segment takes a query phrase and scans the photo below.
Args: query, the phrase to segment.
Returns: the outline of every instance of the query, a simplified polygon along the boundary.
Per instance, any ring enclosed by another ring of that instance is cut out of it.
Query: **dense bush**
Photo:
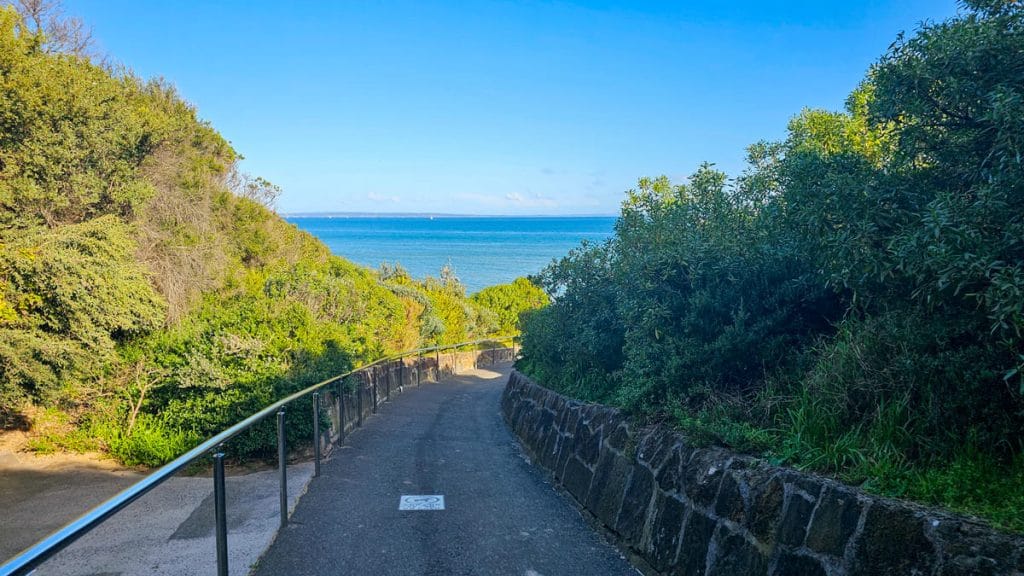
[[[483,289],[470,297],[470,301],[496,314],[498,326],[497,333],[501,335],[510,336],[519,335],[521,328],[521,316],[525,313],[544,307],[549,301],[547,294],[538,286],[526,278],[518,278],[511,283],[492,286]]]
[[[626,198],[614,237],[602,246],[583,246],[539,276],[554,303],[527,319],[521,367],[550,385],[584,397],[615,403],[642,414],[672,418],[696,437],[766,454],[790,463],[830,471],[879,490],[981,512],[1005,526],[1024,528],[1019,508],[1003,509],[1024,502],[1022,487],[1000,481],[1001,492],[980,497],[968,484],[977,478],[1020,477],[1024,451],[1024,334],[1024,175],[1021,164],[1024,145],[1024,10],[1018,2],[968,2],[962,15],[943,23],[925,25],[912,37],[899,39],[848,99],[846,112],[805,110],[791,121],[785,141],[751,146],[749,168],[733,182],[705,164],[684,184],[645,179]]]
[[[23,23],[13,8],[0,9],[0,427],[21,425],[35,415],[37,448],[104,449],[126,463],[159,464],[284,395],[382,355],[431,343],[452,343],[488,334],[496,328],[494,315],[468,300],[458,279],[443,274],[440,280],[396,282],[334,256],[318,241],[280,218],[261,202],[271,202],[280,190],[264,180],[239,174],[232,148],[163,82],[143,82],[130,74],[95,64]],[[240,455],[260,455],[274,445],[272,425],[233,441],[229,449]],[[288,434],[295,442],[309,438],[308,418],[292,418]],[[309,404],[297,403],[293,408],[308,414]]]

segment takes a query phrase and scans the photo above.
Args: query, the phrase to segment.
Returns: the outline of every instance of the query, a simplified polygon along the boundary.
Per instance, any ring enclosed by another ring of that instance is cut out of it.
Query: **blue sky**
[[[117,0],[67,0],[65,8],[91,24],[100,48],[144,77],[165,76],[245,157],[243,169],[283,187],[279,211],[442,212],[469,214],[615,214],[625,191],[644,175],[684,178],[706,159],[733,175],[743,168],[744,148],[757,140],[782,138],[787,120],[805,106],[836,109],[902,29],[911,33],[922,20],[942,20],[958,10],[953,0],[658,2],[464,2],[402,1],[288,2],[256,0],[146,3]]]

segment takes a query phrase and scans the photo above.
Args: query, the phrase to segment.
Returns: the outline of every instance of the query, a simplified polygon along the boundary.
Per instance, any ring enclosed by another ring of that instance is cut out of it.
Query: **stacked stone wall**
[[[1024,537],[999,533],[978,522],[904,502],[874,496],[826,478],[770,465],[763,461],[715,448],[695,448],[680,434],[661,426],[639,427],[616,409],[572,400],[537,385],[518,372],[513,372],[502,397],[502,411],[509,425],[528,452],[647,572],[685,576],[906,576],[1024,575]]]

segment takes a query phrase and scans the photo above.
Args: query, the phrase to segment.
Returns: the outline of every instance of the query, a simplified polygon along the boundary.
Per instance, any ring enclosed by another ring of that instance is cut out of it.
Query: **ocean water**
[[[371,216],[294,216],[286,219],[320,239],[336,254],[368,267],[377,268],[382,262],[399,263],[415,277],[438,276],[443,265],[450,263],[470,294],[490,285],[509,282],[517,277],[537,273],[554,259],[562,257],[583,240],[599,243],[612,235],[615,217],[431,217],[419,216],[397,217]]]

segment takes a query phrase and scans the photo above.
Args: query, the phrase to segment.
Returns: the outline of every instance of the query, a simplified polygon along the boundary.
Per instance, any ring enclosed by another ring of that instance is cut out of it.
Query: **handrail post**
[[[287,441],[285,431],[285,417],[287,405],[327,386],[332,382],[338,382],[341,426],[339,437],[344,439],[347,407],[344,378],[354,378],[357,413],[353,424],[361,427],[364,419],[365,395],[369,396],[367,374],[387,360],[383,358],[311,386],[275,402],[209,438],[124,490],[14,557],[0,563],[0,574],[22,574],[50,558],[164,482],[187,465],[215,454],[221,454],[224,443],[259,424],[267,422],[272,414],[277,413],[278,451],[281,499],[281,527],[288,524],[287,474]],[[436,345],[408,351],[416,354],[416,386],[424,381],[423,370],[429,382],[430,374],[428,356],[430,351],[435,351],[435,376],[440,376],[440,350],[453,348]],[[217,505],[218,479],[217,462],[215,457],[215,508]],[[220,565],[221,548],[218,548],[218,575],[227,572]],[[514,338],[512,345],[513,356],[520,351]],[[226,498],[222,498],[224,515],[226,517]],[[226,520],[222,540],[226,544]],[[481,342],[462,342],[464,346]],[[220,489],[221,497],[227,492]]]
[[[277,413],[278,451],[278,461],[280,485],[280,525],[282,528],[286,526],[288,521],[287,469],[287,465],[286,458],[287,452],[285,428],[285,410],[283,406]]]
[[[345,392],[344,379],[339,379],[337,388],[338,398],[339,424],[339,444],[344,442],[346,433]]]
[[[319,392],[312,393],[313,407],[313,432],[314,454],[314,477],[320,476],[321,459],[320,434],[320,396]]]
[[[214,456],[214,486],[215,506],[216,538],[217,576],[228,576],[227,520],[226,515],[226,492],[225,483],[224,452],[218,451]]]
[[[357,426],[361,428],[363,425],[363,413],[364,409],[363,400],[363,395],[364,387],[360,377],[357,387],[356,385],[357,408],[358,416],[357,422]]]

